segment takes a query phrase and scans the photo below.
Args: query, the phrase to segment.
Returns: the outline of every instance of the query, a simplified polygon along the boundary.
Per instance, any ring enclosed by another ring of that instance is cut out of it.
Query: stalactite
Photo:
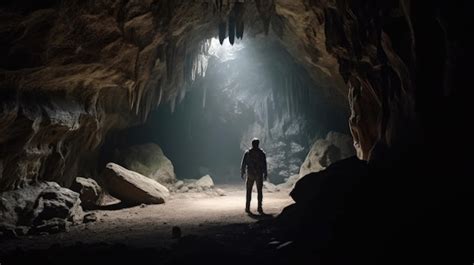
[[[244,23],[245,22],[241,21],[239,22],[238,22],[236,26],[237,26],[237,37],[238,39],[242,39],[243,38],[244,30]]]
[[[176,96],[173,96],[170,100],[170,107],[171,113],[174,113],[176,105]]]
[[[203,90],[203,94],[202,105],[203,110],[206,106],[207,96],[207,86],[205,86]]]
[[[173,71],[174,66],[174,62],[175,54],[176,50],[174,42],[172,42],[167,46],[166,53],[166,59],[167,77],[169,79],[171,79]]]
[[[256,5],[264,25],[264,30],[266,35],[268,35],[269,31],[270,24],[271,18],[273,11],[274,5],[274,1],[272,0],[256,0]]]
[[[163,94],[163,90],[161,86],[161,79],[158,84],[159,88],[158,101],[157,99],[156,107],[160,106],[162,100]]]
[[[225,21],[219,23],[219,41],[221,45],[222,45],[226,37],[226,30],[227,26]]]
[[[244,26],[243,16],[244,14],[244,7],[245,7],[243,2],[236,2],[234,6],[233,11],[235,15],[236,21],[236,36],[238,39],[242,39],[243,38]]]
[[[179,96],[178,103],[181,103],[184,98],[186,94],[186,85],[182,85],[179,92]]]
[[[236,26],[236,19],[232,11],[230,17],[229,15],[228,24],[228,35],[230,44],[233,45],[235,40]]]

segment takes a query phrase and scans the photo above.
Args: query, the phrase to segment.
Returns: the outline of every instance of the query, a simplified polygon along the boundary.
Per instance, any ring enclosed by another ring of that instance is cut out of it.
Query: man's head
[[[252,147],[254,148],[258,148],[259,146],[259,142],[260,142],[258,138],[254,138],[252,141]]]

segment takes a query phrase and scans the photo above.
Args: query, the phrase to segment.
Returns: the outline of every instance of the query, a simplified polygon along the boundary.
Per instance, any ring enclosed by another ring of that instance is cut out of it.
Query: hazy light
[[[212,38],[209,50],[209,54],[216,56],[221,62],[224,62],[236,59],[237,55],[237,52],[245,48],[244,43],[243,45],[242,41],[237,42],[232,45],[229,43],[228,38],[225,39],[222,45],[220,44],[218,39],[216,38]]]

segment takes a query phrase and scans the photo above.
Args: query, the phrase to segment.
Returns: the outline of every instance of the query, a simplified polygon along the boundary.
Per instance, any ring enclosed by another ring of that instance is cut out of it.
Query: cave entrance
[[[176,104],[164,104],[151,113],[145,124],[120,132],[114,137],[110,137],[105,149],[109,149],[109,156],[118,153],[130,146],[148,143],[154,143],[160,146],[164,153],[172,162],[178,179],[194,179],[209,174],[217,184],[235,183],[240,181],[240,164],[243,152],[251,146],[251,139],[255,137],[260,138],[261,146],[267,154],[270,181],[276,184],[284,182],[286,178],[299,173],[299,169],[315,138],[324,137],[329,130],[347,132],[347,113],[331,104],[321,95],[320,90],[306,71],[286,50],[276,38],[268,36],[240,40],[232,46],[226,38],[221,46],[218,39],[212,38],[206,41],[205,48],[188,67],[192,72],[192,81],[177,96]],[[112,161],[122,162],[112,157]]]

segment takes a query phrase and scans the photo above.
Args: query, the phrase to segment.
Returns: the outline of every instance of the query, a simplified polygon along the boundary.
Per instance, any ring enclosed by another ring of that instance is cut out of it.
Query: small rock
[[[142,203],[140,206],[140,208],[144,208],[148,206],[147,205]]]
[[[200,179],[196,181],[196,184],[197,186],[202,188],[202,189],[206,188],[210,188],[214,186],[214,183],[212,179],[209,175],[206,175],[200,178]]]
[[[180,227],[176,226],[173,226],[172,229],[172,238],[174,239],[181,238],[181,231]]]
[[[179,191],[184,193],[189,191],[189,188],[186,186],[182,186],[184,187],[181,187]]]
[[[95,222],[97,221],[97,217],[95,213],[89,213],[85,215],[83,219],[83,222],[86,223]]]
[[[84,209],[94,209],[99,205],[103,195],[102,189],[94,179],[88,178],[77,177],[73,183],[71,187],[72,190],[80,194],[81,204]]]
[[[217,195],[221,196],[225,196],[225,194],[224,190],[220,189],[221,188],[216,188],[215,191]]]
[[[179,189],[183,187],[184,185],[184,181],[178,180],[180,181],[178,181],[174,184],[177,189]]]

